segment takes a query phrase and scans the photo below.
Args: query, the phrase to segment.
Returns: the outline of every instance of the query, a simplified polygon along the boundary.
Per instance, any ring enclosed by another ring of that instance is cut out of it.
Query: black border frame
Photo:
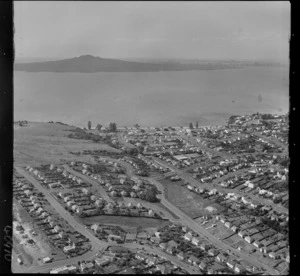
[[[14,52],[14,44],[13,37],[14,33],[13,20],[13,1],[0,1],[0,213],[0,273],[4,274],[11,273],[11,263],[10,259],[12,255],[12,190],[13,160],[13,74]],[[297,238],[297,208],[300,207],[296,204],[298,195],[297,192],[296,174],[297,166],[297,145],[296,141],[297,137],[297,123],[296,92],[297,76],[297,63],[296,58],[297,54],[296,37],[296,29],[297,13],[295,2],[291,4],[291,25],[290,48],[290,109],[289,116],[290,122],[289,139],[290,170],[289,197],[290,218],[289,222],[290,236],[290,255],[291,259],[290,268],[290,275],[297,271],[296,263],[296,259],[298,255]]]

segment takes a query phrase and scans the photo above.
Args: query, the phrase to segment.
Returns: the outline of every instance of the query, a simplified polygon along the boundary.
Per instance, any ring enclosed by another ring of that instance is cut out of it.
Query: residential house
[[[57,234],[58,233],[62,230],[60,226],[56,225],[54,228],[54,230]]]
[[[37,209],[42,206],[38,203],[36,203],[32,206],[34,206],[34,209]]]
[[[231,227],[231,223],[227,221],[226,223],[225,221],[225,225],[228,229],[229,228]]]
[[[136,240],[136,234],[128,233],[126,235],[126,242],[132,242]]]
[[[279,255],[274,252],[270,252],[269,255],[270,258],[274,259],[278,259],[279,256],[277,256]]]
[[[164,265],[159,264],[159,265],[156,266],[157,270],[158,270],[162,273],[160,274],[169,274],[169,269]]]
[[[261,205],[260,202],[259,202],[255,200],[251,200],[249,203],[250,207],[252,208],[256,208],[260,206]]]
[[[66,253],[70,252],[75,250],[76,247],[74,243],[72,245],[66,246],[63,248],[63,251]]]
[[[71,210],[75,212],[76,211],[78,210],[79,206],[77,205],[73,205],[71,208]]]
[[[186,257],[186,253],[182,252],[178,253],[176,256],[179,258],[177,259],[184,260]]]
[[[119,235],[109,234],[108,237],[109,242],[110,241],[119,240],[123,240],[121,236]]]
[[[207,266],[207,263],[203,261],[199,264],[199,268],[202,270],[206,270]]]
[[[255,247],[260,248],[264,245],[262,243],[258,241],[254,241],[253,244]]]
[[[121,192],[121,196],[126,197],[127,196],[127,192],[123,190]]]
[[[140,252],[139,252],[134,256],[138,259],[140,260],[144,260],[148,257],[147,256]]]
[[[193,237],[191,232],[189,232],[185,234],[184,237],[185,240],[191,241]]]
[[[42,212],[44,213],[41,213],[40,217],[43,218],[47,217],[48,216],[50,215],[46,212]]]
[[[75,201],[73,200],[71,200],[66,203],[68,207],[69,207],[75,204]]]
[[[96,201],[96,196],[95,195],[91,195],[90,199],[93,201]]]
[[[227,266],[232,269],[234,269],[235,265],[236,265],[236,261],[230,257],[230,259],[229,257],[227,261],[226,262]]]
[[[111,191],[110,194],[112,197],[116,197],[117,196],[117,192],[115,191]]]
[[[253,238],[249,236],[246,236],[245,239],[248,243],[252,243],[253,242]]]
[[[237,232],[238,231],[238,227],[234,225],[231,227],[231,229],[233,232]]]
[[[209,249],[209,245],[206,243],[202,243],[200,246],[201,249],[205,251],[208,251]]]
[[[75,266],[65,266],[57,268],[56,268],[50,271],[50,274],[62,274],[75,273],[77,269]]]
[[[151,237],[150,240],[152,242],[158,244],[160,243],[161,239],[156,237]]]
[[[286,262],[289,263],[290,263],[290,254],[287,254],[287,255],[285,259]]]
[[[240,264],[236,264],[234,268],[234,271],[237,273],[241,273],[244,269],[242,265]]]
[[[160,243],[159,246],[161,248],[164,250],[167,248],[167,244],[165,243]]]
[[[158,238],[160,238],[160,234],[162,233],[157,231],[153,234]]]
[[[224,223],[226,222],[226,217],[222,216],[221,215],[220,220],[223,224]]]
[[[245,232],[243,231],[241,231],[237,234],[241,237],[244,238],[245,234]]]
[[[107,256],[103,256],[100,258],[96,258],[95,260],[95,264],[99,266],[103,266],[109,263],[112,259],[112,258]]]
[[[130,192],[130,197],[134,198],[138,197],[137,196],[135,192]]]
[[[157,258],[153,257],[149,257],[145,260],[146,262],[149,266],[155,265],[156,261],[157,263]]]
[[[37,214],[40,214],[45,211],[44,210],[42,207],[39,207],[36,211]]]
[[[102,199],[97,199],[95,202],[95,206],[98,207],[103,207],[104,203],[104,200]]]
[[[148,214],[148,216],[153,217],[155,216],[155,214],[153,210],[149,209]]]
[[[224,254],[220,253],[221,254],[217,255],[216,260],[220,262],[224,262],[228,259],[227,258]]]
[[[96,233],[98,233],[101,229],[101,228],[98,224],[94,224],[91,226],[91,230],[92,230]]]
[[[86,272],[90,270],[94,267],[94,264],[91,262],[83,263],[83,261],[80,265],[80,268],[81,272]]]
[[[211,268],[210,267],[207,271],[207,274],[213,275],[216,274],[215,270]]]
[[[166,251],[171,254],[173,254],[173,253],[178,246],[178,245],[175,241],[171,240],[172,241],[168,242],[167,249]]]
[[[191,242],[193,242],[191,243],[197,246],[200,244],[200,240],[198,239],[199,238],[193,237]]]
[[[213,256],[219,255],[218,254],[218,250],[212,248],[208,250],[208,255]]]
[[[199,258],[198,258],[193,255],[189,257],[188,262],[196,266],[198,266],[200,262]]]
[[[32,191],[28,190],[25,190],[24,193],[25,195],[29,196],[33,194]]]

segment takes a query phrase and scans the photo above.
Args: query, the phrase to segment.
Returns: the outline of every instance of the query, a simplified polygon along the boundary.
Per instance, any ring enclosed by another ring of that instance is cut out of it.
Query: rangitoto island
[[[62,72],[90,73],[103,72],[148,72],[171,71],[205,70],[214,70],[238,68],[245,66],[249,66],[253,65],[258,66],[278,66],[278,63],[266,62],[222,62],[205,61],[191,62],[170,62],[166,61],[156,62],[144,62],[128,61],[117,59],[112,59],[97,57],[90,55],[82,55],[82,56],[61,60],[40,62],[28,63],[20,63],[16,62],[14,69],[15,71],[38,72]]]

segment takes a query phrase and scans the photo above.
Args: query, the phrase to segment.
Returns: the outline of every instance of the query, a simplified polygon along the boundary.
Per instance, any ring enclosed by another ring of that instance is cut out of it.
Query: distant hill
[[[147,62],[127,61],[116,59],[110,59],[97,57],[90,55],[85,55],[83,56],[61,60],[43,62],[23,63],[16,63],[14,67],[14,71],[41,72],[75,72],[82,73],[105,72],[144,72],[167,71],[203,70],[211,70],[218,69],[237,68],[241,65],[210,62],[192,63],[167,62],[152,62],[154,63]]]

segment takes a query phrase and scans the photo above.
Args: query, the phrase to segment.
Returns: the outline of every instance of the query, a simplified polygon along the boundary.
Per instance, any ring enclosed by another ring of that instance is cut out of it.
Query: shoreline
[[[213,123],[213,121],[221,120],[219,119],[214,120],[212,119],[210,124],[206,124],[206,123],[201,124],[201,121],[198,121],[198,123],[199,127],[197,128],[212,127],[223,127],[227,125],[228,119],[232,116],[250,116],[257,113],[254,113],[250,114],[234,114],[226,116],[226,118],[220,119],[224,122],[220,123]],[[185,124],[187,125],[175,126],[171,124],[170,124],[162,126],[163,125],[140,125],[139,129],[146,129],[165,128],[172,127],[176,129],[181,129],[181,128],[185,129],[189,128],[188,123]],[[30,126],[30,124],[45,124],[51,122],[49,121],[28,121],[28,124],[23,126],[19,126],[17,125],[19,121],[15,121],[13,122],[14,126],[14,129],[17,129]],[[53,120],[53,124],[60,124],[71,127],[85,128],[88,125],[82,124],[76,124],[66,123],[58,121],[54,122]],[[133,125],[135,124],[129,125],[118,125],[117,123],[117,128],[121,130],[132,129],[138,129]],[[257,112],[260,114],[270,114],[274,116],[284,116],[288,115],[289,111],[288,112],[276,113],[263,113]],[[197,121],[197,120],[192,120],[193,126]],[[95,126],[94,129],[92,126],[91,130],[95,130]]]

